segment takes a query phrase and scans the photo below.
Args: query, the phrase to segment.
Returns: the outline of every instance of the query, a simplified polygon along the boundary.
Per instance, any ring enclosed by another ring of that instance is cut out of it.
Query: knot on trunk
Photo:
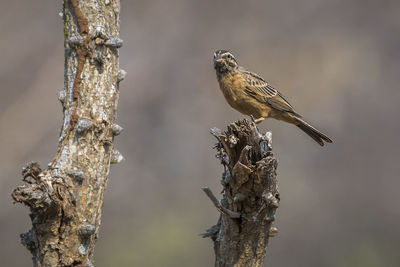
[[[51,196],[54,190],[53,189],[48,182],[47,172],[42,172],[42,171],[38,163],[34,162],[29,163],[22,169],[22,173],[24,184],[20,186],[13,190],[12,195],[13,201],[16,202],[23,203],[28,206],[33,210],[37,212],[44,212],[51,206],[53,202]]]
[[[74,201],[65,184],[61,177],[52,177],[50,170],[42,170],[37,162],[30,162],[23,168],[22,172],[24,184],[13,190],[12,195],[13,202],[23,203],[29,207],[30,207],[33,214],[42,214],[46,212],[50,209],[66,208],[71,206]],[[64,215],[68,215],[68,211],[67,213]]]

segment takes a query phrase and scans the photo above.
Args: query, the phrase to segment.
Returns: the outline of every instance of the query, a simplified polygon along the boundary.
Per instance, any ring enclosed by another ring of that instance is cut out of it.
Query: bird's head
[[[214,67],[216,71],[218,76],[226,74],[234,71],[239,67],[237,62],[235,58],[232,53],[226,50],[219,50],[214,53]]]

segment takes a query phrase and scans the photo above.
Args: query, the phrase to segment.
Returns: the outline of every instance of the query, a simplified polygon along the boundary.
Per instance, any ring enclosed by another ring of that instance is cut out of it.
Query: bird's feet
[[[261,117],[260,118],[254,119],[254,121],[257,125],[258,124],[265,120],[265,118]]]

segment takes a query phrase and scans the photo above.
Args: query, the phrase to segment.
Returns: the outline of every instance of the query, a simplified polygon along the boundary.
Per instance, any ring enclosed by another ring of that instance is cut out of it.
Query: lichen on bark
[[[214,243],[215,267],[242,266],[261,266],[266,254],[269,237],[274,236],[278,230],[271,225],[275,219],[275,213],[280,201],[276,174],[277,162],[272,153],[272,146],[271,133],[261,134],[254,121],[242,120],[229,125],[226,132],[216,128],[211,129],[211,133],[216,137],[218,141],[215,146],[217,150],[217,156],[224,168],[221,182],[223,186],[223,197],[219,202],[208,187],[202,188],[221,213],[218,223],[207,230],[202,236],[212,238]]]
[[[112,157],[117,153],[122,157],[114,148],[113,143],[116,129],[123,129],[115,124],[116,111],[119,94],[120,71],[118,49],[123,44],[119,37],[119,26],[120,4],[119,0],[102,1],[92,0],[81,1],[75,0],[64,0],[63,7],[65,46],[65,63],[64,88],[59,94],[59,99],[63,106],[64,117],[56,156],[47,168],[43,169],[36,163],[30,163],[23,170],[24,184],[13,190],[12,197],[14,201],[26,204],[31,210],[32,229],[21,235],[21,241],[32,253],[34,266],[93,266],[93,260],[95,241],[98,236],[104,192],[106,186],[111,163],[117,163]]]

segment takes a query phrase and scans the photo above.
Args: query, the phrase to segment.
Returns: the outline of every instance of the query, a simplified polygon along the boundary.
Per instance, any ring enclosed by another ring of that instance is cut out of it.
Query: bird
[[[226,100],[231,107],[243,114],[252,116],[257,124],[263,121],[267,118],[272,118],[293,124],[302,130],[320,145],[324,146],[325,142],[332,143],[331,139],[304,120],[300,114],[295,111],[293,107],[281,93],[273,87],[265,80],[257,74],[249,71],[239,65],[234,55],[230,52],[226,50],[217,50],[214,54],[214,66],[216,73],[219,86]]]

